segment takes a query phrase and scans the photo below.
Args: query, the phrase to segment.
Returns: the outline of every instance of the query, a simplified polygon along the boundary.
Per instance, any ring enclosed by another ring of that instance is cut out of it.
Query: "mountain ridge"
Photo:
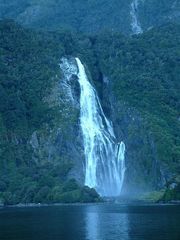
[[[70,0],[39,1],[31,0],[22,0],[24,1],[14,0],[10,3],[6,3],[2,0],[0,2],[0,19],[11,18],[28,27],[32,27],[46,29],[52,29],[56,30],[59,28],[65,28],[79,32],[90,33],[97,33],[106,30],[125,33],[126,34],[130,34],[134,33],[133,22],[140,24],[143,31],[145,31],[153,27],[161,25],[168,22],[179,22],[180,18],[180,2],[176,0],[158,0],[160,1],[152,0],[131,0],[112,0],[111,2],[107,0],[74,1]]]

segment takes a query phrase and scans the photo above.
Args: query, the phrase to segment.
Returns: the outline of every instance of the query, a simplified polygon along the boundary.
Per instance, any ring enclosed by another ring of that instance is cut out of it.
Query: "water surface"
[[[15,208],[4,208],[0,209],[0,240],[180,240],[180,205],[167,205],[129,206],[117,204],[98,204],[96,205],[67,205],[43,207]]]

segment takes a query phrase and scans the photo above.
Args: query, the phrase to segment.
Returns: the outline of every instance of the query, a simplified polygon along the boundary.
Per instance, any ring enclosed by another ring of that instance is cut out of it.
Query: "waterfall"
[[[78,79],[80,86],[81,93],[80,94],[80,123],[82,131],[83,136],[85,159],[85,185],[96,189],[98,193],[102,196],[119,196],[121,192],[122,186],[124,180],[125,170],[125,145],[123,142],[117,143],[112,125],[108,120],[105,115],[102,108],[96,91],[90,83],[86,74],[85,69],[80,60],[76,58],[78,69]]]
[[[133,0],[131,4],[131,9],[130,13],[132,20],[131,24],[132,30],[132,31],[134,34],[138,34],[143,33],[143,31],[141,27],[140,22],[138,20],[137,12],[138,10],[139,0]]]

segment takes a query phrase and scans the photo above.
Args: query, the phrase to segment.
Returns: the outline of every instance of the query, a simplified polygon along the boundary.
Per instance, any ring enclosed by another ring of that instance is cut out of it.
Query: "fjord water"
[[[180,220],[180,206],[172,205],[136,206],[125,206],[118,204],[102,204],[98,205],[71,205],[44,207],[18,208],[4,208],[0,209],[0,239],[3,240],[180,240],[180,230],[179,226]]]
[[[118,143],[115,136],[112,125],[111,124],[106,117],[101,106],[100,101],[97,94],[95,90],[89,81],[83,65],[80,60],[76,58],[78,69],[78,78],[81,92],[80,97],[80,123],[83,135],[84,148],[85,158],[86,159],[85,166],[85,185],[96,189],[98,193],[102,196],[119,196],[121,192],[122,186],[124,180],[125,168],[125,144],[122,142]]]

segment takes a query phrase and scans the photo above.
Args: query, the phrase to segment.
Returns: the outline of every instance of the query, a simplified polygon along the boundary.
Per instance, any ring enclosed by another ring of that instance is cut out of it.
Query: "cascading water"
[[[139,2],[138,0],[133,0],[131,4],[131,9],[130,13],[132,20],[131,26],[132,28],[132,32],[135,34],[139,34],[143,33],[143,31],[140,24],[138,20],[137,13]]]
[[[102,196],[119,196],[121,192],[122,186],[124,180],[125,170],[125,144],[122,142],[116,144],[116,139],[114,133],[113,128],[103,112],[99,99],[95,90],[90,83],[86,74],[85,69],[80,60],[76,58],[78,69],[78,79],[80,86],[81,91],[80,98],[80,122],[83,135],[85,157],[86,161],[85,166],[85,185],[96,189],[98,193]]]

